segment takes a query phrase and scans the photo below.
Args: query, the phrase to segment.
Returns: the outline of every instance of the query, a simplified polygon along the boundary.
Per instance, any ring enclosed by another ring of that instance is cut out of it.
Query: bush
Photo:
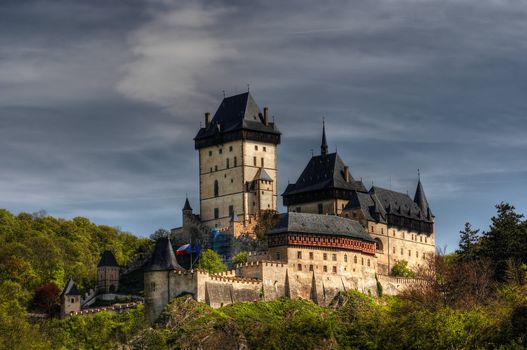
[[[395,264],[394,265],[391,272],[393,276],[404,277],[415,277],[415,273],[408,267],[408,262],[404,260],[400,260],[402,261],[399,261]]]
[[[221,272],[226,270],[226,267],[221,258],[219,254],[209,248],[201,253],[199,262],[198,267],[206,270],[212,273],[216,273]]]

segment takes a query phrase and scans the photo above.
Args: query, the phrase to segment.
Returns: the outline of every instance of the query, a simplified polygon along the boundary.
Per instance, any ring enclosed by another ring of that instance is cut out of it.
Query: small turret
[[[193,214],[193,210],[189,203],[188,196],[187,196],[185,200],[184,206],[182,209],[182,221],[183,227],[185,227],[188,219]]]
[[[420,175],[419,174],[418,182],[414,198],[414,202],[418,205],[421,210],[423,214],[427,219],[428,220],[432,220],[434,216],[433,215],[431,211],[420,179]]]
[[[100,293],[115,293],[118,289],[120,273],[120,269],[114,256],[112,252],[107,250],[101,254],[101,258],[97,266],[97,288]]]
[[[62,319],[63,318],[68,315],[72,312],[79,312],[81,308],[80,301],[81,303],[81,295],[76,286],[72,278],[70,278],[67,283],[63,291],[60,296],[61,304],[61,311],[60,315]]]
[[[169,237],[161,237],[156,242],[154,250],[149,260],[145,266],[144,275],[145,311],[145,319],[151,323],[160,315],[165,305],[174,297],[173,293],[175,288],[173,282],[172,271],[183,268],[177,262]]]

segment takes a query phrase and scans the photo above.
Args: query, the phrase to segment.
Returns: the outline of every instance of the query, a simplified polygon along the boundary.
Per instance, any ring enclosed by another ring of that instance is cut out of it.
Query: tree
[[[522,222],[523,215],[516,213],[514,206],[503,202],[495,206],[499,213],[491,219],[492,223],[488,232],[485,232],[481,240],[481,247],[480,251],[482,256],[490,258],[494,265],[494,274],[496,279],[501,280],[506,280],[507,262],[510,258],[519,266],[523,263],[527,263],[527,225],[525,221]]]
[[[471,224],[467,222],[465,225],[464,230],[460,231],[460,235],[459,248],[456,252],[462,261],[467,261],[475,259],[477,255],[477,248],[479,240],[479,229],[473,230]]]
[[[198,267],[206,270],[212,273],[216,273],[221,272],[226,270],[226,267],[221,258],[219,254],[214,251],[210,249],[207,249],[202,252],[200,256]]]
[[[415,277],[415,273],[408,267],[408,262],[404,260],[401,260],[394,264],[391,272],[393,276],[406,277]]]
[[[150,235],[150,239],[155,241],[156,240],[159,238],[168,237],[170,236],[170,232],[168,230],[161,228],[157,230],[152,234]]]
[[[248,258],[248,252],[244,251],[242,251],[234,256],[232,259],[232,265],[235,266],[238,264],[246,263]]]
[[[35,306],[50,315],[52,314],[55,307],[59,302],[59,295],[60,291],[58,287],[53,283],[48,283],[39,287],[35,291],[34,302]]]

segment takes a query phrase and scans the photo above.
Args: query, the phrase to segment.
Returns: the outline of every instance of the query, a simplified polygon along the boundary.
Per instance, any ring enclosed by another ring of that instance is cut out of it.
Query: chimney
[[[205,114],[205,128],[209,128],[210,124],[210,114],[211,113],[207,112]]]
[[[346,182],[350,182],[350,179],[349,168],[350,167],[346,166],[344,168],[344,178]]]
[[[268,126],[268,111],[269,111],[268,107],[264,107],[263,111],[264,113],[264,125],[267,126]]]

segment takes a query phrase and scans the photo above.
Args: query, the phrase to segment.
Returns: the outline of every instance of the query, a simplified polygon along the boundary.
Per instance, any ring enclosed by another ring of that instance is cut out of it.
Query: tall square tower
[[[200,203],[200,218],[202,223],[210,227],[225,228],[229,226],[231,219],[246,222],[253,220],[264,210],[277,210],[277,167],[276,148],[280,141],[280,133],[274,122],[270,122],[268,108],[264,108],[262,113],[249,92],[241,94],[224,98],[212,120],[209,113],[205,113],[205,126],[201,128],[195,138],[195,148],[199,153]]]

